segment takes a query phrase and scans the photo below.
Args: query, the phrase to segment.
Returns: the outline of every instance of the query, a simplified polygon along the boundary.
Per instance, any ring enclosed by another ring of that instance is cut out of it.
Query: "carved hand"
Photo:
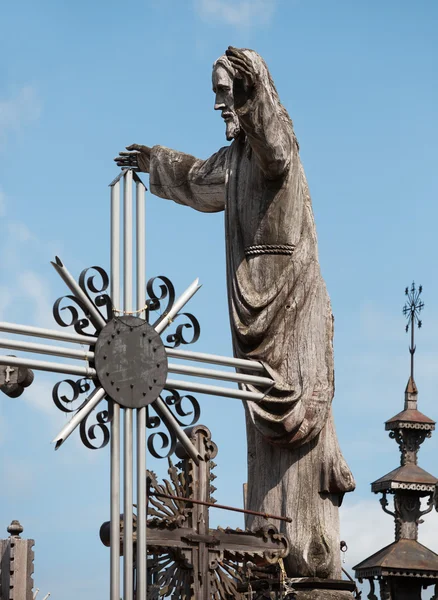
[[[126,147],[127,152],[120,152],[118,156],[113,160],[122,168],[131,168],[138,171],[149,173],[150,169],[150,162],[151,148],[147,146],[137,144],[133,144]]]
[[[235,70],[236,74],[233,81],[233,89],[234,103],[236,108],[242,107],[253,96],[256,82],[256,75],[252,63],[244,53],[244,52],[236,48],[229,46],[225,53],[228,59]]]

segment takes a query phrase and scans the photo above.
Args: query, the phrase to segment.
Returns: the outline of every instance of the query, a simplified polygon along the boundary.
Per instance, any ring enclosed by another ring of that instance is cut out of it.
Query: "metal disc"
[[[166,352],[161,338],[147,322],[137,317],[129,316],[113,318],[101,331],[95,346],[95,366],[100,383],[109,396],[117,403],[126,408],[140,408],[148,405],[158,397],[164,386],[168,370]]]

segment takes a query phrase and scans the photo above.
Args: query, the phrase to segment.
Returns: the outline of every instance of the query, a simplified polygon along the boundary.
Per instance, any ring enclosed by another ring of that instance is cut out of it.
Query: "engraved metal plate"
[[[153,402],[160,395],[165,383],[168,369],[166,352],[161,338],[145,320],[131,316],[113,318],[100,332],[95,348],[95,366],[100,383],[109,396],[117,403],[126,408],[141,408]]]

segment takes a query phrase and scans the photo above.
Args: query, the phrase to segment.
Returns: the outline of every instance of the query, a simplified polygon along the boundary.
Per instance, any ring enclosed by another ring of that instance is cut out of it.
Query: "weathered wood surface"
[[[134,154],[116,159],[121,166],[135,166],[150,173],[151,193],[204,212],[225,211],[228,298],[235,356],[260,360],[275,381],[275,386],[260,404],[246,403],[248,447],[248,475],[247,508],[293,517],[293,524],[278,523],[279,529],[287,534],[292,550],[285,563],[288,576],[341,577],[338,508],[344,493],[354,489],[354,481],[339,448],[332,417],[331,404],[334,392],[333,340],[333,320],[330,302],[319,268],[316,233],[309,192],[291,119],[282,105],[263,59],[255,51],[231,49],[213,65],[213,88],[216,94],[215,109],[220,110],[226,123],[227,137],[232,142],[205,161],[164,147],[130,146]],[[256,517],[246,520],[251,527],[261,526]]]
[[[34,544],[34,540],[21,538],[20,534],[23,530],[22,526],[17,521],[13,521],[7,529],[11,536],[6,539],[0,540],[0,600],[32,600],[33,596],[33,578],[34,564],[33,566],[34,554],[33,549]]]

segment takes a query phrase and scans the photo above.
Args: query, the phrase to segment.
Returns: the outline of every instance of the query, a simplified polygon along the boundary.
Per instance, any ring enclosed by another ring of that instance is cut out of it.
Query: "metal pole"
[[[255,375],[250,375],[216,370],[169,363],[168,366],[168,372],[173,373],[213,379],[217,379],[227,381],[264,386],[269,387],[276,383],[272,379]]]
[[[124,549],[124,591],[123,600],[133,600],[133,410],[125,407],[124,414],[124,529],[123,545]],[[132,311],[133,289],[133,252],[132,239],[133,229],[132,225],[133,210],[132,187],[132,170],[127,170],[124,176],[124,288],[124,312]]]
[[[88,297],[67,269],[63,264],[59,257],[55,257],[56,261],[51,263],[60,276],[77,299],[84,305],[88,312],[91,321],[98,332],[101,329],[105,326],[106,322],[102,315],[92,301]]]
[[[110,452],[110,600],[120,600],[120,405],[114,402],[113,413],[113,419],[111,423]],[[111,272],[110,276],[111,282],[111,299],[114,307],[118,307],[120,303],[120,236],[121,232],[120,223],[120,183],[118,180],[111,188],[111,229],[110,252]]]
[[[242,390],[236,390],[236,389],[189,382],[188,381],[167,379],[164,388],[167,389],[180,389],[182,390],[232,398],[247,400],[251,400],[259,403],[266,395],[268,391],[262,392],[253,392]]]
[[[91,379],[96,377],[96,370],[92,368],[76,365],[71,365],[63,363],[55,363],[47,361],[36,360],[27,358],[7,356],[0,356],[0,365],[19,366],[23,366],[32,369],[44,371],[68,374],[77,375]]]
[[[97,342],[97,337],[76,334],[60,331],[36,327],[5,322],[0,322],[0,332],[13,333],[21,335],[28,335],[34,337],[39,337],[49,339],[81,344],[92,345]]]
[[[199,465],[199,461],[204,459],[192,443],[190,439],[180,425],[161,397],[159,397],[153,402],[152,406],[162,420],[167,426],[169,430],[174,432],[179,441],[184,448],[197,465]]]
[[[90,361],[94,359],[94,353],[83,350],[74,349],[42,344],[33,343],[19,340],[3,339],[0,338],[0,348],[4,348],[24,351],[27,352],[37,353],[83,360]]]
[[[176,315],[201,287],[199,284],[199,279],[197,278],[174,303],[168,313],[164,315],[160,322],[156,325],[155,329],[157,333],[161,333],[169,326]]]
[[[137,527],[136,566],[137,570],[136,587],[136,600],[146,600],[147,594],[147,565],[146,532],[147,511],[146,496],[146,406],[137,410]],[[136,228],[137,234],[136,238],[137,292],[137,310],[144,308],[146,301],[146,279],[145,264],[146,256],[145,233],[145,188],[141,181],[136,181]],[[137,315],[143,318],[146,313],[142,312]]]
[[[204,353],[201,353],[190,351],[166,348],[167,357],[199,362],[203,362],[249,370],[253,370],[261,372],[266,371],[262,363],[254,360],[244,359],[239,359]]]
[[[97,387],[89,397],[86,405],[73,416],[71,420],[67,423],[56,437],[52,441],[55,445],[55,450],[58,450],[60,447],[73,432],[83,419],[85,419],[104,397],[106,393],[102,387]]]

